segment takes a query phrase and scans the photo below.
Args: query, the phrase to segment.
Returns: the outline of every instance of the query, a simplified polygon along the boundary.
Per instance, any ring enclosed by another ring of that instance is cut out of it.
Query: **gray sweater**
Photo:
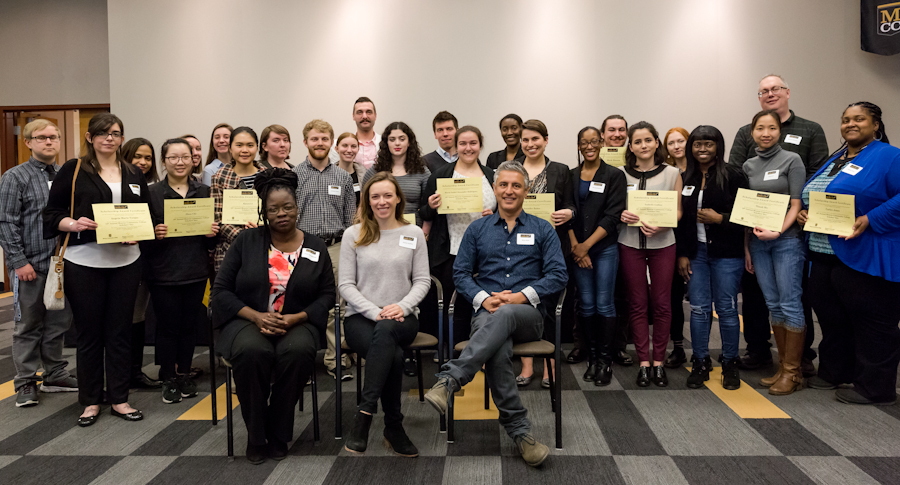
[[[791,199],[801,199],[802,191],[806,181],[806,170],[799,155],[783,149],[777,144],[764,151],[757,150],[757,156],[745,162],[742,167],[748,178],[750,190],[789,195]],[[799,237],[800,233],[800,226],[795,222],[782,236]]]
[[[359,238],[360,224],[356,224],[345,230],[341,247],[339,271],[339,293],[347,301],[346,315],[361,314],[372,321],[376,320],[383,307],[392,304],[398,304],[406,315],[413,313],[418,314],[417,306],[424,298],[431,286],[427,247],[423,231],[417,226],[410,224],[397,229],[381,231],[379,240],[366,246],[356,246],[355,241]],[[414,244],[416,249],[400,246],[401,242],[408,246]]]

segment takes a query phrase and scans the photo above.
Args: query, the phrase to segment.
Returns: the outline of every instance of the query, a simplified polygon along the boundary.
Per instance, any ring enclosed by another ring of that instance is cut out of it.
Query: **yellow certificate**
[[[441,178],[436,180],[437,184],[437,191],[441,196],[441,205],[438,209],[438,214],[452,214],[482,212],[483,208],[482,181],[482,177],[469,177],[465,178]]]
[[[632,190],[628,192],[627,210],[639,216],[642,222],[628,225],[633,226],[641,226],[645,224],[658,227],[676,227],[678,220],[677,213],[678,191],[660,191]]]
[[[786,194],[778,194],[754,191],[741,188],[737,193],[730,220],[733,223],[750,227],[759,227],[772,231],[781,231],[790,202],[790,196]]]
[[[808,221],[804,227],[806,231],[832,235],[845,236],[852,234],[855,221],[855,196],[844,194],[833,194],[810,191],[809,196],[809,202]]]
[[[96,232],[98,244],[117,243],[131,241],[151,240],[155,238],[154,228],[150,215],[148,204],[144,203],[114,204],[110,203],[92,204],[94,220],[98,225]]]
[[[555,194],[551,193],[544,193],[540,194],[526,194],[522,209],[527,213],[548,221],[553,225],[553,222],[551,216],[555,210]]]
[[[600,150],[600,158],[606,163],[611,166],[616,167],[624,166],[626,162],[625,157],[627,146],[621,147],[602,147]]]
[[[416,214],[414,213],[403,213],[403,218],[411,224],[416,226]]]
[[[223,193],[222,223],[236,225],[244,225],[250,222],[260,220],[259,210],[261,201],[254,190],[242,189],[225,189]]]
[[[196,199],[164,199],[164,222],[167,227],[167,237],[178,237],[204,235],[211,234],[211,226],[214,221],[214,200],[210,198],[200,198]]]

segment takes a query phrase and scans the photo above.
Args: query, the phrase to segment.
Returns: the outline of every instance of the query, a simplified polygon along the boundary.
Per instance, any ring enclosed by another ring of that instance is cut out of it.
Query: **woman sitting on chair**
[[[232,365],[243,417],[248,431],[247,460],[254,464],[262,463],[267,455],[276,460],[285,458],[292,435],[294,411],[306,382],[314,370],[314,361],[329,310],[335,303],[335,287],[331,261],[323,241],[296,228],[298,210],[294,196],[298,183],[296,174],[288,170],[276,168],[258,173],[254,186],[262,202],[263,226],[242,231],[229,249],[222,263],[211,294],[214,324],[222,329],[217,345],[223,355]]]
[[[431,285],[427,247],[422,229],[404,219],[405,198],[395,177],[389,172],[378,172],[369,179],[362,192],[357,223],[346,230],[344,236],[345,243],[341,249],[341,263],[339,272],[340,292],[347,302],[345,328],[347,344],[366,358],[366,371],[361,401],[350,436],[345,446],[348,451],[362,454],[366,451],[369,429],[380,397],[385,417],[384,437],[388,446],[400,456],[418,457],[418,451],[402,428],[401,399],[401,386],[403,375],[403,346],[409,345],[416,337],[418,330],[418,305],[426,295]]]

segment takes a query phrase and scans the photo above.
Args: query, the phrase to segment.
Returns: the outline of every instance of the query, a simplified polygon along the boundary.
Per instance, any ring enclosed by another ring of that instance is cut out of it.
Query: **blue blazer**
[[[856,217],[867,215],[871,226],[858,237],[850,240],[840,239],[836,236],[829,236],[829,242],[837,257],[845,264],[854,270],[900,283],[900,148],[878,141],[873,141],[855,157],[852,163],[863,168],[854,176],[841,171],[826,188],[829,193],[854,195]],[[825,163],[810,180],[822,174],[846,150],[841,150]]]

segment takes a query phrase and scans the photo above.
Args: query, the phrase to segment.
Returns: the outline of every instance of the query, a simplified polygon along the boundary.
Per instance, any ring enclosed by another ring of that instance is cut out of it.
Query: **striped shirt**
[[[826,192],[829,185],[839,172],[833,175],[829,175],[834,166],[835,162],[832,162],[819,176],[814,178],[807,183],[802,192],[802,201],[804,209],[809,207],[809,194],[811,191],[820,192]],[[808,232],[809,237],[808,242],[810,250],[818,253],[835,255],[832,248],[827,234]]]
[[[8,269],[18,269],[30,263],[37,272],[46,274],[49,269],[50,259],[55,250],[57,238],[43,239],[43,227],[42,212],[47,203],[49,193],[50,169],[55,174],[59,165],[48,166],[32,157],[25,163],[11,168],[5,172],[0,180],[0,245],[3,249]]]
[[[323,238],[340,237],[351,224],[356,210],[356,198],[351,177],[348,173],[336,165],[329,162],[322,171],[312,166],[308,158],[292,169],[298,176],[298,187],[296,191],[296,198],[299,212],[297,226],[300,230]]]

